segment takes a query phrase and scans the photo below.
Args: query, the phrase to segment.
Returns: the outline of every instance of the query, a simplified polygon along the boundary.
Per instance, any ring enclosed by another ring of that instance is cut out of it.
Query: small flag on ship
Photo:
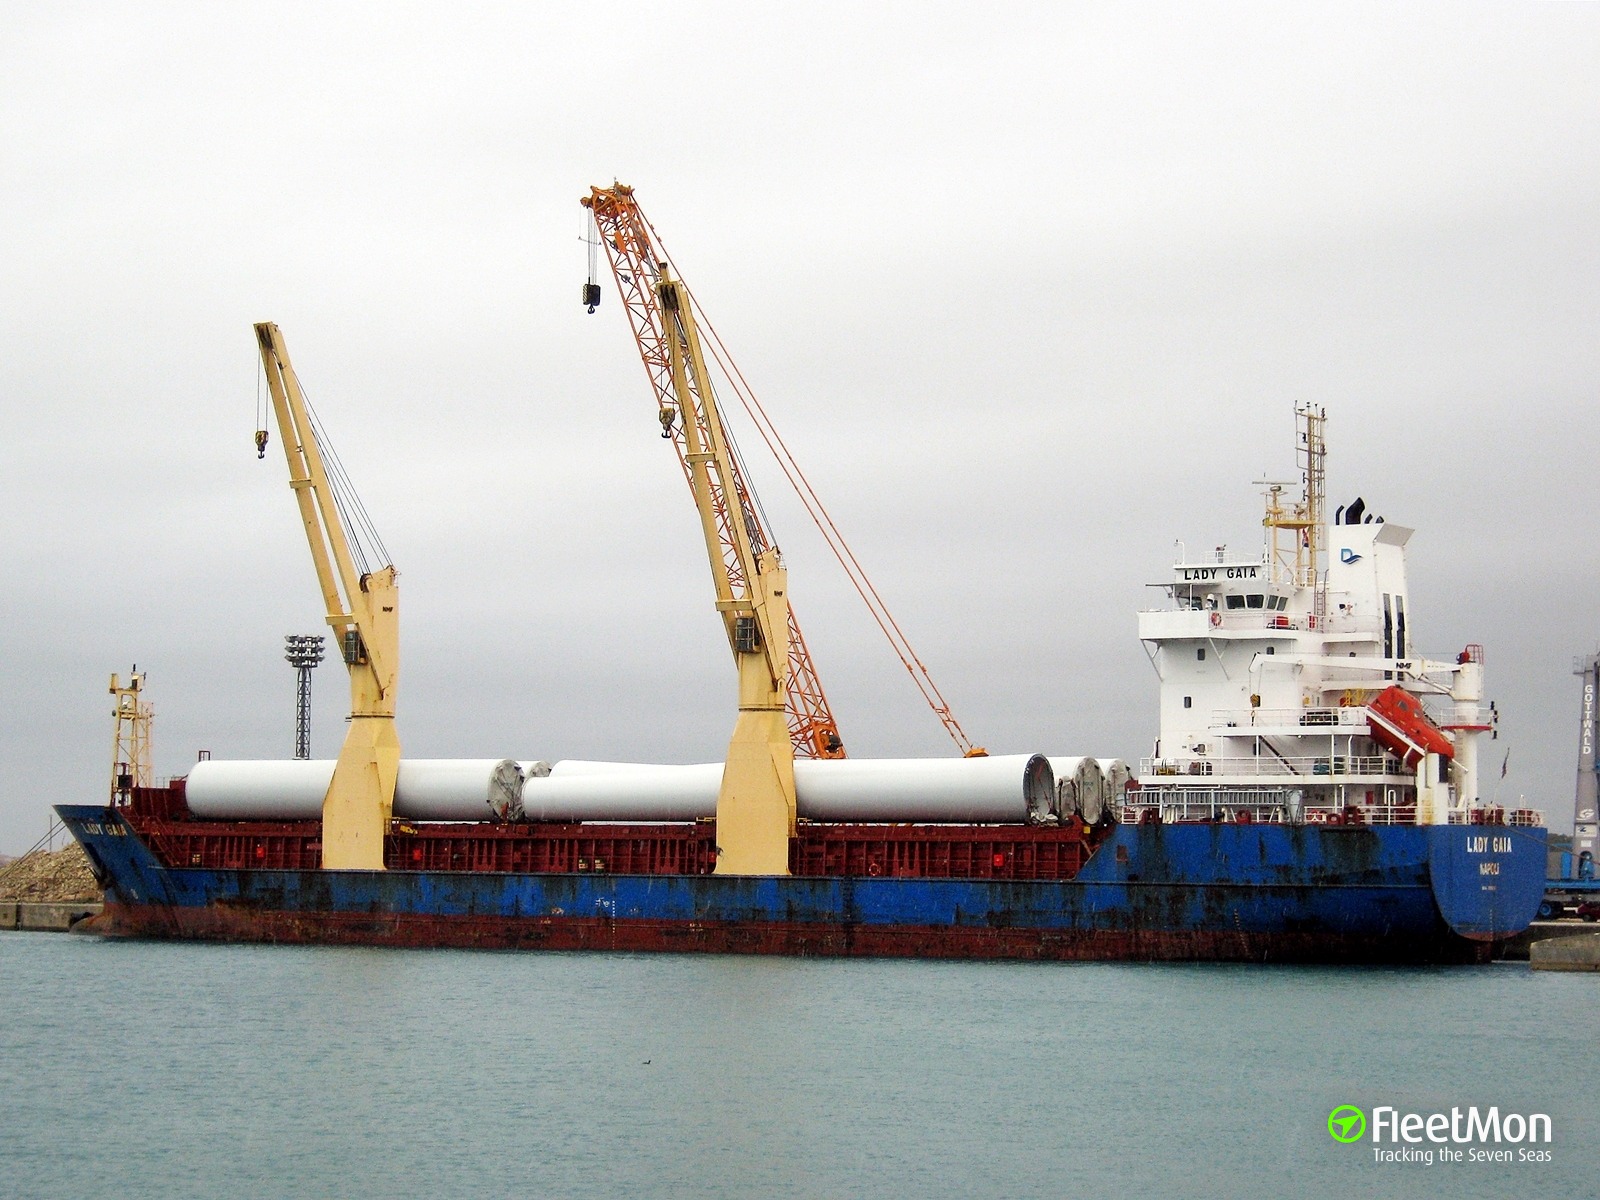
[[[1502,780],[1506,777],[1509,758],[1509,748],[1508,748],[1503,759],[1500,775]]]

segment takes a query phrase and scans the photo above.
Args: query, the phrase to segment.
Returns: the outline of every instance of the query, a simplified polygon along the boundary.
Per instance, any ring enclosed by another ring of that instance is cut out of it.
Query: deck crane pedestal
[[[323,803],[322,868],[340,870],[384,870],[384,838],[389,829],[401,751],[394,720],[399,647],[397,573],[392,563],[375,570],[358,570],[310,415],[279,328],[269,322],[254,325],[294,492],[324,601],[326,617],[350,674],[351,702],[349,729]]]

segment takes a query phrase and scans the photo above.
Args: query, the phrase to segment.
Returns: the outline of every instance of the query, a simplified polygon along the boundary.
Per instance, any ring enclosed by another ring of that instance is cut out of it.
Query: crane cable
[[[266,406],[264,398],[265,382],[265,366],[258,353],[252,356],[255,360],[256,394],[256,420],[254,440],[259,459],[264,459],[269,437],[266,416]]]
[[[304,385],[295,377],[323,462],[336,510],[347,533],[346,537],[360,574],[364,576],[372,573],[374,560],[380,569],[392,565],[392,560],[370,516],[361,501],[318,416]],[[257,354],[257,426],[255,442],[259,458],[264,458],[269,436],[266,418],[266,402],[263,396],[265,385],[265,366]]]
[[[598,281],[598,261],[599,239],[598,222],[592,210],[586,209],[580,225],[580,239],[586,244],[588,274],[583,293],[583,301],[589,313],[594,313],[600,301],[600,289]]]
[[[374,559],[379,570],[392,565],[393,561],[352,483],[301,382],[300,391],[317,440],[337,510],[347,533],[361,575],[372,574]]]

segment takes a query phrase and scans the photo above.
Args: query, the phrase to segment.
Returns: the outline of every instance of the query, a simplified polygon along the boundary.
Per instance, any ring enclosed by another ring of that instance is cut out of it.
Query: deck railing
[[[1381,636],[1382,625],[1381,616],[1354,616],[1336,611],[1325,615],[1302,612],[1275,611],[1264,609],[1196,609],[1181,605],[1143,610],[1149,612],[1205,612],[1211,628],[1224,631],[1252,631],[1259,630],[1292,632],[1305,630],[1341,634],[1369,634],[1375,639]]]
[[[1178,779],[1188,777],[1279,778],[1289,775],[1320,783],[1355,777],[1368,778],[1378,777],[1411,780],[1415,774],[1405,769],[1399,761],[1388,755],[1331,755],[1314,757],[1226,756],[1193,756],[1140,759],[1139,776]]]
[[[1357,732],[1368,727],[1368,709],[1364,706],[1341,706],[1343,707],[1233,709],[1213,710],[1211,717],[1211,727],[1220,729],[1261,727],[1278,728],[1293,727],[1308,731],[1318,731],[1324,729]]]
[[[1209,789],[1160,786],[1130,791],[1118,810],[1118,819],[1130,825],[1156,819],[1164,823],[1290,823],[1348,825],[1415,825],[1418,813],[1413,797],[1402,803],[1355,804],[1342,809],[1327,805],[1304,805],[1286,788]],[[1526,808],[1506,809],[1497,806],[1479,805],[1467,810],[1452,810],[1447,823],[1457,825],[1543,827],[1545,818],[1541,811]]]

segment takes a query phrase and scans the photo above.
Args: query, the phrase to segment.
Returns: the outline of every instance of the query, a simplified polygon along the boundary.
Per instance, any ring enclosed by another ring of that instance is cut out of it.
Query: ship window
[[[1247,607],[1251,609],[1263,609],[1265,597],[1259,594],[1252,594],[1246,597],[1247,603]]]
[[[1183,696],[1183,706],[1186,710],[1192,708],[1192,696]]]
[[[1197,661],[1203,661],[1206,659],[1206,649],[1200,646],[1197,650]]]
[[[1226,607],[1230,610],[1242,609],[1245,604],[1243,596],[1235,595],[1226,595]]]
[[[1287,605],[1287,596],[1277,596],[1273,598],[1273,606],[1275,610],[1282,611],[1286,609]]]
[[[1275,646],[1269,645],[1266,649],[1266,654],[1271,655],[1275,655]]]

